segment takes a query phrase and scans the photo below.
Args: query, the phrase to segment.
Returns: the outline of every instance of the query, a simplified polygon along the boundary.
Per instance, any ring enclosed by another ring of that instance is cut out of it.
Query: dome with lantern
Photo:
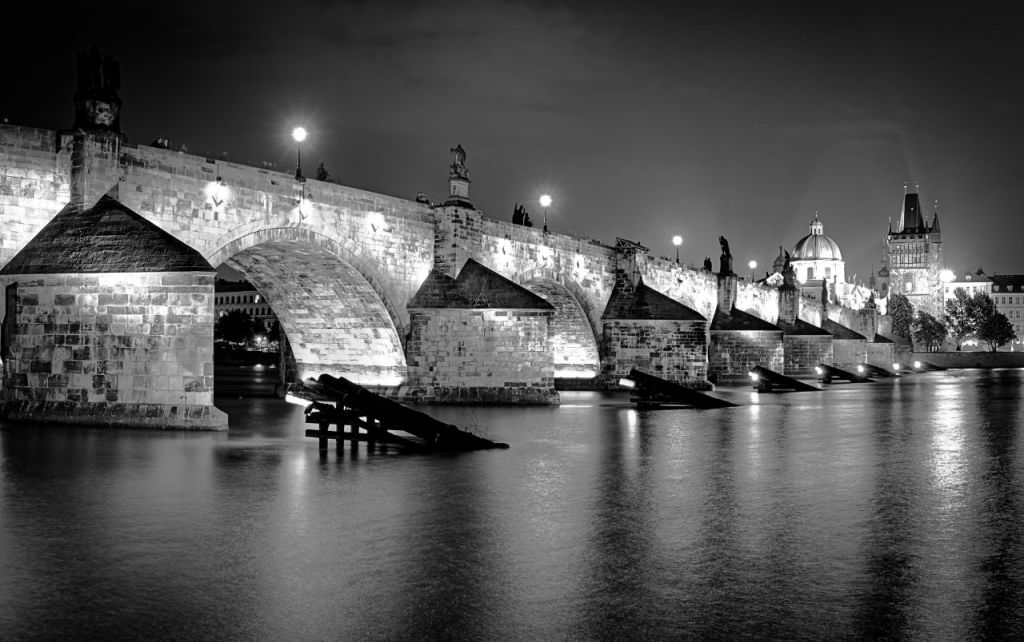
[[[802,283],[824,279],[835,282],[845,282],[845,262],[842,257],[842,253],[837,243],[824,233],[823,225],[816,212],[814,218],[810,224],[810,233],[799,240],[795,245],[791,257],[792,265],[796,273],[797,280]]]

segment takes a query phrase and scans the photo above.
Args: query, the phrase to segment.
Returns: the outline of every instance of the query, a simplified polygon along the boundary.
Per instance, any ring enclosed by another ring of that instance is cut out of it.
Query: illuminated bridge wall
[[[73,176],[88,205],[113,188],[119,201],[201,253],[214,266],[225,263],[238,270],[262,292],[279,317],[294,351],[301,377],[329,371],[368,384],[397,385],[409,382],[407,343],[410,327],[408,304],[441,256],[452,258],[452,247],[544,298],[555,308],[548,330],[555,377],[591,377],[601,370],[601,317],[614,285],[618,257],[613,245],[489,219],[474,211],[459,213],[474,226],[468,235],[448,218],[450,209],[310,179],[301,183],[288,174],[148,146],[127,144],[110,135],[80,135],[78,154],[74,150],[74,134],[0,124],[0,266],[5,264],[71,199]],[[717,304],[715,275],[645,255],[639,268],[647,284],[711,319]],[[740,281],[735,306],[773,323],[778,317],[777,291]],[[850,310],[832,309],[829,316],[851,326],[858,316]],[[808,307],[809,322],[817,320]]]

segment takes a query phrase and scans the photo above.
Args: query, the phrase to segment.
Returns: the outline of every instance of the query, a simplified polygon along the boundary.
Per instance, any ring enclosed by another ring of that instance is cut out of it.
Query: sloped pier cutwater
[[[759,392],[806,391],[820,391],[821,389],[794,378],[789,377],[762,366],[755,366],[750,369],[749,374],[755,388]]]
[[[633,384],[631,399],[638,407],[654,408],[663,407],[685,407],[705,409],[729,407],[737,405],[691,388],[633,369],[629,372],[629,380]]]
[[[834,380],[845,381],[852,383],[863,383],[874,382],[869,377],[842,369],[831,365],[822,363],[815,368],[818,375],[818,380],[824,383],[833,383]]]

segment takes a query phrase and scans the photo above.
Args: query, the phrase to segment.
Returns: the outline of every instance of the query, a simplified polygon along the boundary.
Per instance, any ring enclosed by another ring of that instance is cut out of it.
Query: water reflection
[[[1021,411],[1022,370],[933,373],[863,386],[834,386],[823,392],[759,396],[758,405],[712,410],[636,410],[621,396],[568,393],[562,408],[435,408],[436,416],[514,445],[511,450],[437,457],[361,447],[320,453],[315,440],[305,438],[302,409],[267,400],[228,403],[233,429],[224,435],[7,426],[0,433],[0,639],[32,637],[500,639],[754,637],[810,639],[845,637],[1019,638],[1024,626],[1024,525]]]

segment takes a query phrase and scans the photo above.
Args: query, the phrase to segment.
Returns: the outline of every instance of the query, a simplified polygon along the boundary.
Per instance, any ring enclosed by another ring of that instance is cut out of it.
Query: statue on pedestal
[[[732,265],[732,257],[727,239],[723,236],[719,236],[719,240],[722,252],[720,257],[721,265],[720,274],[726,275],[727,274],[733,274]]]
[[[89,53],[81,52],[77,58],[77,88],[74,96],[75,112],[74,129],[101,130],[120,133],[120,116],[121,100],[118,94],[120,87],[120,76],[119,63],[111,57],[101,58],[97,47],[93,46]]]
[[[465,164],[466,156],[466,151],[462,148],[461,143],[454,148],[451,148],[450,151],[453,155],[453,161],[450,168],[449,178],[457,178],[465,180],[469,180],[469,171]]]

